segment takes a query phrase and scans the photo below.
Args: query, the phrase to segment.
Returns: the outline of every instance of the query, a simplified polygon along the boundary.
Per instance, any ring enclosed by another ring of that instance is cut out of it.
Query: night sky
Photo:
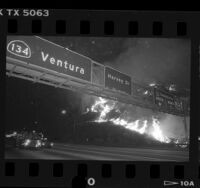
[[[89,57],[95,61],[105,65],[109,65],[114,68],[118,69],[118,70],[131,76],[135,81],[149,84],[151,82],[155,82],[159,84],[164,85],[175,84],[178,89],[183,89],[190,90],[190,40],[184,39],[151,38],[114,38],[106,37],[102,38],[88,37],[44,37],[47,39],[79,53]]]
[[[190,40],[174,39],[151,39],[137,38],[133,39],[111,38],[96,38],[92,37],[88,38],[72,37],[44,37],[47,39],[84,55],[102,64],[111,66],[131,76],[135,80],[147,83],[154,82],[166,85],[171,84],[175,84],[177,88],[189,90],[190,86]],[[80,105],[81,99],[80,94],[70,91],[27,81],[16,78],[7,78],[6,101],[6,130],[21,129],[24,127],[31,129],[36,129],[41,130],[51,138],[56,139],[61,136],[70,137],[70,133],[72,128],[71,116],[80,116]]]

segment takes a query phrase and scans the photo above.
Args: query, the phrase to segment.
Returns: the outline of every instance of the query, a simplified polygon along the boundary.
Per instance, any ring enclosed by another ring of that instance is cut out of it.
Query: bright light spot
[[[174,84],[171,84],[169,87],[169,91],[176,91],[176,89]]]
[[[156,85],[156,83],[150,83],[149,86],[151,87],[155,87]]]
[[[127,123],[127,121],[123,119],[118,118],[116,119],[110,119],[110,121],[117,125],[127,126],[128,121]]]
[[[187,148],[187,145],[186,144],[182,144],[178,146],[182,148]]]
[[[8,138],[12,137],[12,135],[8,134],[6,134],[5,137]]]
[[[63,109],[61,112],[61,114],[65,115],[66,114],[66,110]]]
[[[42,144],[40,140],[37,140],[36,145],[36,147],[40,147]]]
[[[11,134],[6,134],[5,137],[8,138],[12,137],[17,135],[17,132],[15,131]]]
[[[179,144],[179,141],[177,140],[174,141],[175,144]]]
[[[30,144],[31,140],[30,139],[26,139],[24,143],[24,146],[28,146]]]

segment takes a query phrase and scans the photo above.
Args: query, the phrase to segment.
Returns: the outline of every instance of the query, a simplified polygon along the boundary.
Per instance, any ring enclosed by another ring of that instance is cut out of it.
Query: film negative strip
[[[133,187],[139,188],[170,187],[200,187],[199,144],[200,139],[199,124],[199,74],[199,52],[200,28],[198,24],[200,13],[168,12],[108,11],[33,9],[0,9],[0,48],[0,102],[1,115],[0,138],[0,186],[61,187],[71,188],[80,187],[112,188]]]

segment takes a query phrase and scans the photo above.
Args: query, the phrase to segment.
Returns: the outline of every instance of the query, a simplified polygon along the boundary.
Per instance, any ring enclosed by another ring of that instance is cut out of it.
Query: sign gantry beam
[[[108,66],[104,66],[94,61],[89,58],[77,53],[39,37],[33,36],[8,36],[6,73],[9,76],[25,79],[31,81],[65,89],[68,89],[82,93],[103,97],[129,104],[140,106],[146,108],[176,115],[183,116],[189,113],[184,111],[183,102],[176,96],[166,92],[137,84],[132,81],[131,76],[125,74]]]

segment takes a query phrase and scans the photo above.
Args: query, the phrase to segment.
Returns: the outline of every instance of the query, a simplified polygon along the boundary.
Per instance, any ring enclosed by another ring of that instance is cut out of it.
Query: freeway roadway
[[[9,149],[5,150],[5,159],[36,159],[59,160],[98,160],[119,161],[189,161],[189,151],[181,151],[161,149],[133,148],[122,148],[110,147],[82,145],[68,144],[55,143],[53,148],[49,149],[45,148],[38,150],[13,149]]]

